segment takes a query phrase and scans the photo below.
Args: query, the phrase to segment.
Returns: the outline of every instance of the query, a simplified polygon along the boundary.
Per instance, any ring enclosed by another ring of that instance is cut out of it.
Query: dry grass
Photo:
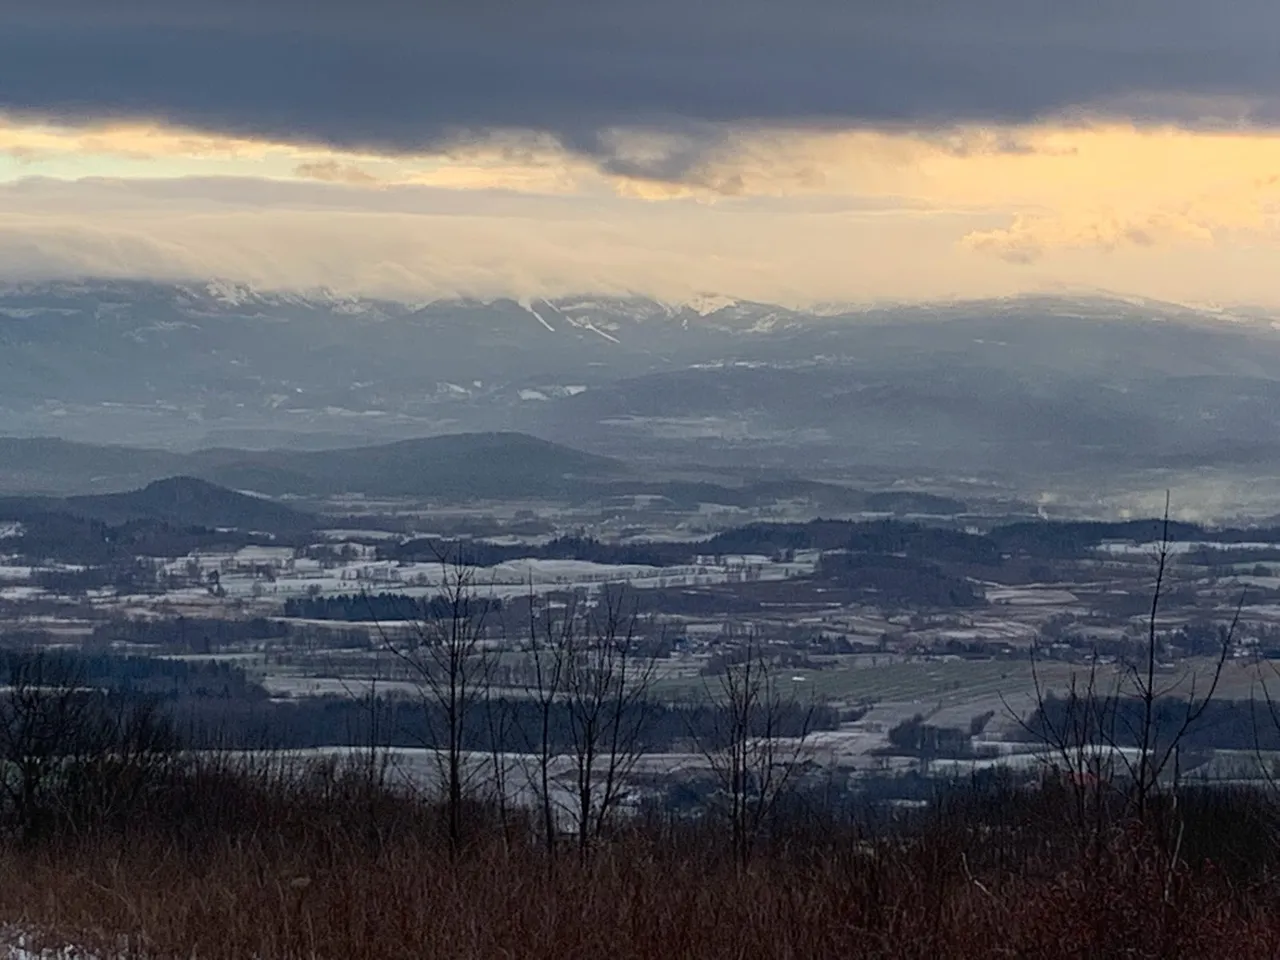
[[[486,820],[474,828],[468,849],[451,860],[433,809],[406,801],[320,785],[236,782],[226,773],[200,781],[201,796],[183,795],[191,820],[155,816],[94,838],[62,838],[0,852],[0,920],[109,955],[197,958],[399,958],[639,960],[643,958],[1000,957],[1269,957],[1280,955],[1280,897],[1263,876],[1248,882],[1208,865],[1173,862],[1142,834],[1118,832],[1104,850],[1076,854],[1070,842],[1051,842],[1049,800],[1026,806],[997,840],[974,805],[961,806],[920,829],[870,841],[851,828],[811,830],[768,848],[744,870],[722,853],[722,839],[712,829],[655,823],[637,827],[597,850],[588,863],[569,856],[550,862],[540,847]]]

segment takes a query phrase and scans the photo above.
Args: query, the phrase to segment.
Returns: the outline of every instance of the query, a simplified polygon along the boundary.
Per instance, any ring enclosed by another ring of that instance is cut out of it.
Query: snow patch
[[[38,940],[32,934],[19,930],[9,929],[0,934],[0,960],[94,960],[95,955],[70,945],[39,948],[35,945]]]
[[[533,306],[531,301],[524,299],[519,299],[517,304],[536,319],[549,331],[554,333],[555,329]]]
[[[567,313],[562,309],[547,301],[547,304],[568,322],[579,329],[584,329],[593,332],[607,340],[616,344],[620,342],[617,338],[595,326],[589,318],[577,318]]]
[[[582,325],[585,329],[589,330],[609,341],[616,344],[621,343],[618,339],[610,334],[600,329],[589,321],[584,321]]]

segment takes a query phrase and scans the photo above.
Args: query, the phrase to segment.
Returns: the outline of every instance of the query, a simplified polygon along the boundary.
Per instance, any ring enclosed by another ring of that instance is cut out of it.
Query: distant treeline
[[[96,646],[123,643],[170,648],[191,653],[212,653],[232,645],[286,638],[290,632],[290,626],[282,621],[259,617],[245,619],[179,617],[163,619],[120,619],[95,625],[89,644]]]
[[[88,650],[108,650],[119,644],[156,648],[156,653],[208,655],[223,652],[250,652],[261,649],[268,640],[275,649],[367,649],[372,641],[367,627],[322,627],[281,618],[258,618],[244,619],[181,617],[160,619],[120,619],[96,625],[84,647]],[[291,599],[286,606],[286,617],[342,623],[367,623],[376,612],[380,621],[432,619],[447,619],[449,612],[439,599],[424,604],[423,599],[391,594],[370,597],[368,603],[361,595]],[[469,601],[471,613],[500,613],[504,608],[497,598],[476,598]],[[32,631],[20,638],[26,647],[46,646],[54,639],[45,631]],[[12,641],[16,635],[11,631],[3,635]]]
[[[447,726],[432,706],[417,698],[381,698],[373,711],[368,701],[341,697],[311,697],[281,701],[259,696],[185,693],[169,695],[164,702],[191,737],[210,745],[218,739],[227,746],[297,748],[337,745],[366,746],[372,737],[380,746],[428,747],[441,745],[436,738]],[[1265,703],[1215,699],[1183,740],[1185,763],[1191,764],[1193,750],[1280,751],[1280,726],[1272,718]],[[466,723],[466,749],[526,752],[532,748],[542,722],[535,699],[527,697],[496,696],[474,704]],[[712,747],[725,719],[719,708],[708,702],[654,702],[632,708],[644,711],[642,746],[647,751],[678,751]],[[904,724],[893,736],[893,750],[937,757],[972,755],[963,741],[976,730],[952,731],[921,722]],[[832,730],[841,725],[841,711],[834,706],[785,703],[773,721],[777,736],[796,736],[803,730]],[[1136,747],[1140,704],[1122,700],[1114,728],[1119,746]],[[570,751],[574,733],[568,708],[559,703],[550,716],[549,738],[556,750]],[[1170,698],[1157,707],[1159,742],[1168,743],[1183,719],[1186,702]],[[1065,707],[1063,701],[1048,700],[1043,710],[1060,725]],[[1040,729],[1045,719],[1039,710],[1027,721],[1032,730]],[[1023,730],[1022,737],[1030,742],[1036,739]],[[212,674],[201,682],[212,685]]]
[[[779,557],[801,550],[843,550],[866,553],[889,554],[903,553],[938,560],[997,564],[1000,560],[999,544],[987,538],[951,529],[893,520],[867,522],[816,520],[806,523],[758,523],[726,531],[704,541],[609,544],[588,537],[564,536],[540,545],[501,545],[483,542],[425,538],[380,548],[382,559],[417,562],[443,560],[485,567],[520,559],[573,560],[612,565],[680,566],[692,564],[698,557],[748,554]]]
[[[338,697],[312,697],[286,701],[272,700],[225,702],[190,700],[176,703],[175,719],[198,741],[246,748],[267,747],[289,749],[330,746],[439,747],[446,745],[440,738],[449,727],[436,707],[417,698],[382,698],[372,709],[369,701]],[[640,730],[639,747],[648,753],[722,747],[716,738],[729,728],[721,708],[710,703],[674,703],[650,701],[629,706],[620,728]],[[542,728],[541,708],[533,697],[490,697],[471,705],[463,724],[465,750],[529,752],[537,748]],[[833,707],[784,702],[769,720],[776,736],[798,736],[806,730],[835,730],[841,722],[841,712]],[[564,703],[556,703],[548,718],[548,741],[555,752],[572,752],[575,734],[575,718]]]
[[[284,614],[288,618],[358,622],[424,621],[446,619],[452,615],[451,603],[444,597],[423,598],[394,593],[381,593],[293,598],[286,600]],[[474,597],[468,600],[468,610],[471,615],[482,615],[501,612],[502,604],[500,598]]]
[[[454,561],[458,560],[474,566],[489,567],[514,560],[527,559],[584,561],[612,565],[671,566],[689,564],[697,554],[697,545],[683,542],[670,543],[606,544],[592,538],[565,535],[541,545],[507,545],[477,541],[445,540],[438,538],[422,538],[380,548],[379,555],[382,559],[413,562]]]
[[[1268,547],[1243,548],[1226,545],[1209,547],[1201,547],[1187,551],[1178,557],[1179,562],[1188,565],[1210,568],[1211,575],[1216,571],[1237,565],[1250,564],[1264,564],[1264,570],[1259,572],[1259,576],[1271,576],[1271,569],[1265,569],[1266,565],[1280,563],[1280,544]]]
[[[99,567],[132,563],[135,557],[180,557],[197,550],[232,550],[251,545],[280,544],[279,540],[263,535],[214,530],[202,527],[176,527],[157,520],[140,520],[114,525],[98,520],[42,510],[29,512],[8,510],[3,513],[4,519],[18,521],[23,525],[23,534],[0,539],[0,554],[18,556],[34,564],[51,561]]]
[[[368,698],[326,697],[275,700],[238,665],[126,655],[33,650],[0,650],[0,684],[6,685],[21,677],[42,677],[46,683],[71,683],[113,695],[156,702],[170,715],[189,741],[198,746],[302,748],[333,745],[422,747],[440,746],[435,737],[447,728],[428,699],[380,696],[373,705]],[[1213,699],[1182,740],[1185,750],[1280,751],[1280,721],[1261,697],[1257,701]],[[540,706],[534,697],[497,695],[476,699],[466,721],[466,750],[528,751],[541,728]],[[726,729],[721,708],[705,700],[675,702],[646,702],[629,708],[643,714],[644,750],[663,751],[713,747],[718,730]],[[937,756],[963,755],[963,731],[935,730],[918,717],[894,729],[893,748]],[[770,721],[777,736],[794,736],[805,730],[835,729],[846,717],[832,705],[784,702]],[[1082,709],[1080,703],[1049,695],[1029,718],[1021,738],[1042,743],[1050,730],[1071,729],[1069,711]],[[1143,705],[1133,697],[1093,706],[1092,710],[1114,710],[1115,721],[1105,724],[1119,746],[1136,747]],[[1158,740],[1168,743],[1185,719],[1186,701],[1171,696],[1156,702],[1155,719]],[[561,702],[551,710],[549,736],[555,750],[570,750],[574,733],[569,709]],[[968,735],[979,731],[989,714],[971,724]],[[354,691],[362,688],[361,681],[352,681]]]
[[[1108,541],[1147,543],[1160,541],[1164,524],[1159,518],[1117,522],[1067,522],[1025,521],[997,527],[988,535],[1006,551],[1046,557],[1068,557],[1081,555]],[[1280,543],[1280,527],[1248,528],[1214,528],[1190,523],[1170,521],[1168,532],[1171,541],[1233,544],[1256,543]]]
[[[984,534],[902,520],[857,521],[820,519],[804,523],[756,523],[725,531],[705,541],[607,543],[585,536],[562,536],[541,545],[511,545],[464,539],[422,538],[378,547],[380,559],[402,562],[461,561],[481,568],[520,559],[587,561],[607,565],[684,566],[702,556],[753,554],[782,559],[804,550],[904,556],[936,563],[996,567],[1012,556],[1043,560],[1081,558],[1106,541],[1149,542],[1160,539],[1163,523],[1155,519],[1114,522],[1022,521],[999,526]],[[73,563],[96,569],[92,572],[43,574],[49,589],[81,590],[113,585],[125,589],[140,582],[136,557],[179,557],[198,551],[232,550],[251,545],[303,545],[304,540],[190,527],[177,527],[152,519],[115,525],[62,513],[10,511],[24,526],[22,535],[0,539],[0,555],[14,555],[34,565],[47,562]],[[1280,560],[1280,548],[1262,550],[1244,544],[1280,543],[1280,528],[1213,528],[1171,521],[1168,532],[1173,541],[1240,545],[1227,551],[1195,551],[1183,560],[1200,565]]]
[[[122,556],[102,566],[88,566],[71,569],[40,569],[33,572],[32,583],[41,589],[63,597],[72,597],[82,595],[92,590],[110,588],[122,593],[144,593],[155,589],[157,585],[157,572],[150,559]]]
[[[1274,718],[1263,694],[1256,701],[1216,699],[1210,701],[1197,721],[1186,732],[1181,742],[1184,749],[1256,751],[1280,751],[1280,706]],[[1081,725],[1077,718],[1087,715],[1083,701],[1049,695],[1028,720],[1026,729],[1020,731],[1021,739],[1043,743],[1050,731],[1074,730]],[[1134,696],[1105,703],[1095,700],[1090,716],[1105,716],[1108,735],[1114,738],[1116,747],[1138,748],[1142,725],[1143,704]],[[1187,710],[1187,700],[1168,696],[1155,702],[1153,719],[1157,743],[1168,744],[1184,722]],[[1272,698],[1280,696],[1279,683],[1272,685]]]
[[[381,696],[372,705],[368,698],[310,697],[293,700],[274,700],[240,668],[226,663],[101,654],[31,650],[0,650],[0,685],[22,678],[41,685],[82,687],[130,700],[158,703],[190,745],[244,749],[266,747],[289,749],[328,746],[444,747],[438,739],[449,727],[430,698]],[[642,729],[641,746],[648,751],[668,751],[688,746],[691,737],[704,749],[716,746],[717,731],[728,730],[721,708],[709,702],[667,703],[654,700],[629,705],[622,727]],[[529,751],[541,733],[542,717],[537,699],[523,696],[477,697],[464,720],[466,750]],[[807,729],[834,729],[841,721],[840,711],[833,707],[786,701],[768,719],[776,736],[797,736]],[[548,738],[556,751],[571,751],[576,731],[568,705],[555,703],[548,720]],[[360,690],[361,682],[352,680],[353,690]]]
[[[819,576],[872,595],[883,603],[951,608],[978,606],[986,600],[970,581],[946,573],[937,565],[907,557],[881,554],[860,554],[840,552],[831,552],[823,555],[819,567]]]
[[[126,656],[201,655],[261,652],[268,641],[276,649],[292,650],[333,649],[367,649],[371,643],[369,631],[363,627],[320,626],[274,618],[237,619],[210,617],[173,617],[160,619],[142,618],[122,618],[96,624],[77,652]],[[0,645],[7,649],[28,651],[58,647],[60,638],[46,630],[26,628],[12,623],[0,631]],[[125,652],[121,647],[142,648]]]
[[[35,650],[7,650],[0,653],[0,684],[11,685],[15,678],[40,676],[51,682],[66,683],[128,695],[145,695],[155,699],[172,701],[201,698],[250,702],[266,699],[265,691],[240,668],[223,662],[195,661],[150,657]]]
[[[992,711],[972,717],[968,729],[937,726],[927,723],[923,715],[918,714],[892,727],[887,734],[888,744],[881,752],[890,755],[902,755],[918,757],[925,759],[965,759],[983,755],[976,751],[972,739],[982,731],[994,715]]]
[[[862,522],[835,520],[815,520],[807,523],[758,523],[723,532],[698,545],[700,552],[706,554],[753,554],[776,555],[802,550],[842,550],[859,553],[901,554],[943,561],[961,561],[987,565],[999,563],[1001,554],[998,544],[989,538],[953,529],[893,520]]]
[[[950,528],[896,520],[865,522],[818,519],[807,523],[756,523],[724,532],[695,547],[702,554],[758,553],[773,556],[799,550],[844,550],[856,553],[895,554],[943,562],[955,562],[994,567],[1011,555],[1043,559],[1075,559],[1110,541],[1147,543],[1160,540],[1164,524],[1158,519],[1113,522],[1025,521],[998,526],[984,535]],[[1168,530],[1171,541],[1231,544],[1280,543],[1280,528],[1214,528],[1172,521]],[[1245,555],[1249,560],[1274,556],[1272,551],[1250,551]]]

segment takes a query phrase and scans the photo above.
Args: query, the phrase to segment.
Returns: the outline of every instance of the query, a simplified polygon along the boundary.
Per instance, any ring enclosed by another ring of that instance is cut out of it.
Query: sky
[[[911,301],[1094,289],[1195,303],[1280,305],[1280,4],[1268,0],[386,0],[0,0],[0,279],[100,276],[233,280],[267,287],[315,289],[407,298],[633,293],[674,300],[708,292],[785,303]]]

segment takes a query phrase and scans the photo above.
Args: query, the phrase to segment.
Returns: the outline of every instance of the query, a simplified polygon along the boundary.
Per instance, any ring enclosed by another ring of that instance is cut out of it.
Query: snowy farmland
[[[296,559],[290,551],[257,548],[232,554],[188,556],[168,562],[165,571],[177,575],[186,573],[194,563],[204,575],[217,571],[221,586],[229,598],[268,601],[315,595],[353,594],[363,591],[403,593],[412,596],[428,596],[439,592],[450,572],[438,563],[358,560],[325,568],[313,561]],[[476,570],[475,585],[479,593],[502,598],[578,588],[590,590],[609,583],[626,582],[637,588],[660,588],[709,585],[745,581],[777,581],[813,573],[817,558],[802,557],[790,562],[775,562],[763,557],[702,558],[701,562],[683,566],[609,565],[586,561],[533,559],[515,560]]]

